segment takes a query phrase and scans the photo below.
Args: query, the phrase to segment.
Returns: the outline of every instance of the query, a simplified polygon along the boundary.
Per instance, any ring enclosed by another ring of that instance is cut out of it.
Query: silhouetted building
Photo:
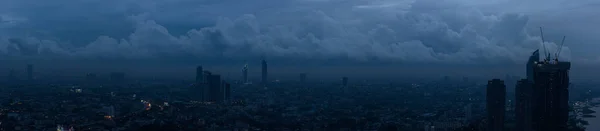
[[[532,131],[532,116],[531,114],[533,113],[532,106],[533,102],[532,104],[533,85],[529,80],[525,79],[522,79],[517,82],[515,90],[515,99],[516,103],[515,110],[515,114],[516,124],[515,131]]]
[[[533,68],[537,66],[536,63],[539,62],[539,50],[535,50],[529,58],[527,63],[526,64],[526,74],[527,78],[525,78],[531,82],[534,82],[534,70]]]
[[[197,66],[196,69],[196,79],[195,81],[196,85],[200,85],[204,83],[204,80],[203,75],[204,77],[203,71],[203,67],[201,66]]]
[[[242,70],[242,83],[248,83],[248,66],[249,65],[245,64]]]
[[[221,88],[223,96],[222,100],[228,100],[230,99],[231,91],[230,87],[230,83],[223,81],[223,84]]]
[[[569,93],[568,89],[569,85],[569,72],[571,64],[570,62],[560,62],[556,60],[547,60],[534,63],[533,72],[533,95],[534,101],[533,110],[533,126],[535,131],[566,131],[569,112],[569,106],[568,101]]]
[[[125,81],[125,73],[121,72],[112,72],[110,75],[110,79],[113,84],[123,84]]]
[[[222,83],[220,75],[213,74],[208,76],[207,75],[208,89],[209,89],[208,92],[209,92],[208,97],[208,101],[212,102],[216,102],[221,100],[223,94],[221,92],[221,88],[223,83]]]
[[[196,68],[195,79],[195,83],[193,87],[192,86],[192,91],[190,92],[189,93],[192,99],[194,99],[198,101],[204,101],[208,99],[206,98],[205,98],[207,91],[208,90],[204,88],[207,88],[206,81],[206,72],[204,71],[202,66],[197,66]],[[210,75],[210,72],[208,72],[208,75]]]
[[[28,64],[27,67],[27,80],[29,81],[33,81],[34,80],[33,69],[33,65],[32,64]]]
[[[487,127],[488,131],[503,131],[504,129],[505,112],[506,98],[506,86],[504,85],[504,81],[503,81],[499,79],[495,79],[488,81],[487,90],[486,100],[487,102],[487,117],[488,121],[487,122],[488,126]]]
[[[348,85],[348,78],[347,77],[343,77],[342,80],[342,87],[347,87]]]
[[[212,76],[212,73],[208,71],[202,71],[201,76],[198,76],[202,78],[197,84],[196,89],[197,89],[193,94],[196,96],[197,100],[207,102],[205,101],[210,101],[211,98],[210,93],[211,95],[210,88],[210,76]]]
[[[268,83],[267,74],[268,76],[267,67],[267,62],[264,60],[263,59],[261,63],[262,65],[262,85],[265,87],[267,87]]]

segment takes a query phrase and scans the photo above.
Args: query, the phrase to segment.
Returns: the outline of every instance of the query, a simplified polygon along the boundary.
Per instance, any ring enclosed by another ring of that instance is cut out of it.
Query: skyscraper
[[[32,64],[28,64],[27,67],[27,80],[29,81],[33,81],[34,80],[33,71],[33,65]]]
[[[202,66],[198,66],[196,67],[195,78],[195,83],[193,87],[192,91],[189,92],[191,98],[192,98],[198,101],[206,101],[205,96],[206,96],[205,93],[206,93],[205,88],[207,88],[206,81],[206,76]]]
[[[208,83],[209,91],[207,92],[210,92],[209,97],[209,101],[212,102],[217,102],[221,100],[223,95],[221,92],[221,88],[223,83],[221,80],[221,79],[220,75],[213,74],[213,75],[208,76]]]
[[[248,64],[245,64],[242,70],[242,83],[248,83]]]
[[[210,93],[211,79],[212,73],[208,71],[203,71],[202,74],[202,81],[198,88],[198,92],[200,95],[198,96],[200,100],[206,102],[211,100],[211,91]]]
[[[503,131],[504,129],[505,112],[506,98],[506,86],[504,85],[504,81],[503,81],[499,79],[494,79],[489,81],[488,80],[487,91],[486,99],[487,103],[487,119],[488,119],[487,123],[487,127],[488,131]]]
[[[533,72],[533,104],[533,128],[538,131],[566,131],[569,111],[568,97],[569,77],[569,72],[571,64],[570,62],[560,62],[556,59],[552,60],[545,59],[544,61],[536,62],[534,63]]]
[[[527,80],[529,80],[531,82],[535,81],[534,80],[534,70],[533,68],[537,66],[536,63],[539,62],[539,49],[537,50],[535,50],[529,58],[527,63],[526,66],[526,72]]]
[[[231,89],[230,85],[231,87],[230,83],[225,82],[223,89],[224,98],[222,99],[226,100],[230,100],[231,98]]]
[[[515,107],[516,131],[532,131],[532,116],[531,114],[533,113],[532,106],[532,102],[533,84],[527,79],[522,79],[517,82],[515,90],[515,95],[516,105]]]
[[[204,79],[203,76],[204,76],[203,71],[203,67],[201,66],[197,66],[196,69],[196,82],[195,80],[196,85],[200,85],[204,83]]]
[[[262,85],[265,87],[267,87],[268,82],[267,77],[268,79],[267,75],[268,71],[267,73],[267,64],[266,60],[263,59],[261,63],[262,65]]]
[[[343,77],[342,80],[342,87],[347,87],[348,85],[348,78],[347,77]]]

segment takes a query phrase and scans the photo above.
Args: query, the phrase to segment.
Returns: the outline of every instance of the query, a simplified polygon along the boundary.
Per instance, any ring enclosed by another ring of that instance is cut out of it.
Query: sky
[[[256,63],[262,58],[281,65],[296,65],[310,63],[314,66],[327,65],[337,66],[344,65],[362,66],[385,65],[410,65],[414,66],[429,65],[478,67],[503,64],[522,65],[533,51],[546,46],[548,52],[555,54],[564,35],[566,40],[559,57],[562,60],[584,65],[600,65],[599,45],[600,37],[600,13],[600,1],[594,0],[432,0],[226,0],[55,0],[1,0],[0,5],[0,61],[11,64],[44,62],[48,65],[69,65],[87,63],[97,63],[103,65],[119,63],[133,63],[139,65],[158,65],[166,63],[216,65],[222,64],[236,66],[249,61]],[[544,27],[545,45],[541,40],[539,27]]]

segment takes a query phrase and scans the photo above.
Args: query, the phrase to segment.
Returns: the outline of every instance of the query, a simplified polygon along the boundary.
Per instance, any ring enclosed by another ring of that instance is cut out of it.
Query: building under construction
[[[534,52],[531,58],[538,58],[536,59],[530,59],[527,64],[527,69],[528,81],[522,81],[518,88],[531,88],[531,90],[523,90],[522,96],[531,96],[529,97],[517,98],[518,100],[527,101],[527,103],[517,107],[518,108],[525,108],[516,110],[532,110],[529,116],[516,118],[524,120],[517,120],[519,125],[517,130],[522,131],[532,130],[539,131],[566,131],[569,112],[568,96],[569,92],[569,71],[571,66],[571,62],[559,61],[560,52],[564,43],[565,38],[564,36],[562,42],[555,54],[555,58],[551,59],[544,44],[544,56],[543,60],[539,60],[539,51]],[[544,40],[542,31],[540,27],[540,32],[542,32],[542,44]]]

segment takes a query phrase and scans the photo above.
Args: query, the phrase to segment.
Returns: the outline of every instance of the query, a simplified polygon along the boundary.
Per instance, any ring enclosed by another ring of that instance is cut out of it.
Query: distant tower
[[[201,85],[199,85],[198,90],[200,91],[197,91],[201,94],[197,96],[200,101],[202,101],[206,102],[211,100],[211,83],[215,83],[211,81],[212,77],[212,73],[208,71],[203,71],[201,76],[202,78],[201,82],[202,81]]]
[[[487,119],[488,119],[487,123],[487,127],[488,131],[504,131],[505,110],[506,100],[506,86],[504,85],[504,81],[503,81],[499,79],[494,79],[489,81],[488,81],[486,98],[487,110]]]
[[[245,64],[242,70],[242,83],[248,83],[248,64]]]
[[[343,87],[347,87],[348,85],[348,77],[343,77],[342,80],[342,85]]]
[[[526,72],[527,80],[530,80],[528,81],[533,82],[534,72],[533,68],[537,65],[535,64],[540,61],[539,58],[539,49],[537,50],[535,50],[529,58],[527,63],[526,64]]]
[[[28,64],[27,67],[27,80],[32,81],[34,80],[33,73],[33,65],[32,64]]]
[[[264,87],[267,87],[268,82],[267,77],[268,79],[267,74],[268,76],[267,68],[267,64],[266,60],[263,59],[261,63],[262,65],[262,83]]]
[[[201,66],[197,66],[196,69],[196,81],[195,81],[198,86],[204,83],[203,72],[203,67]]]
[[[222,96],[221,90],[222,84],[224,84],[221,80],[221,76],[219,75],[213,74],[209,76],[208,77],[208,88],[210,93],[208,99],[209,97],[208,101],[212,102],[216,102],[220,101],[223,97]]]
[[[224,100],[226,100],[226,101],[231,99],[231,84],[226,82],[225,83],[223,88],[224,94]]]

